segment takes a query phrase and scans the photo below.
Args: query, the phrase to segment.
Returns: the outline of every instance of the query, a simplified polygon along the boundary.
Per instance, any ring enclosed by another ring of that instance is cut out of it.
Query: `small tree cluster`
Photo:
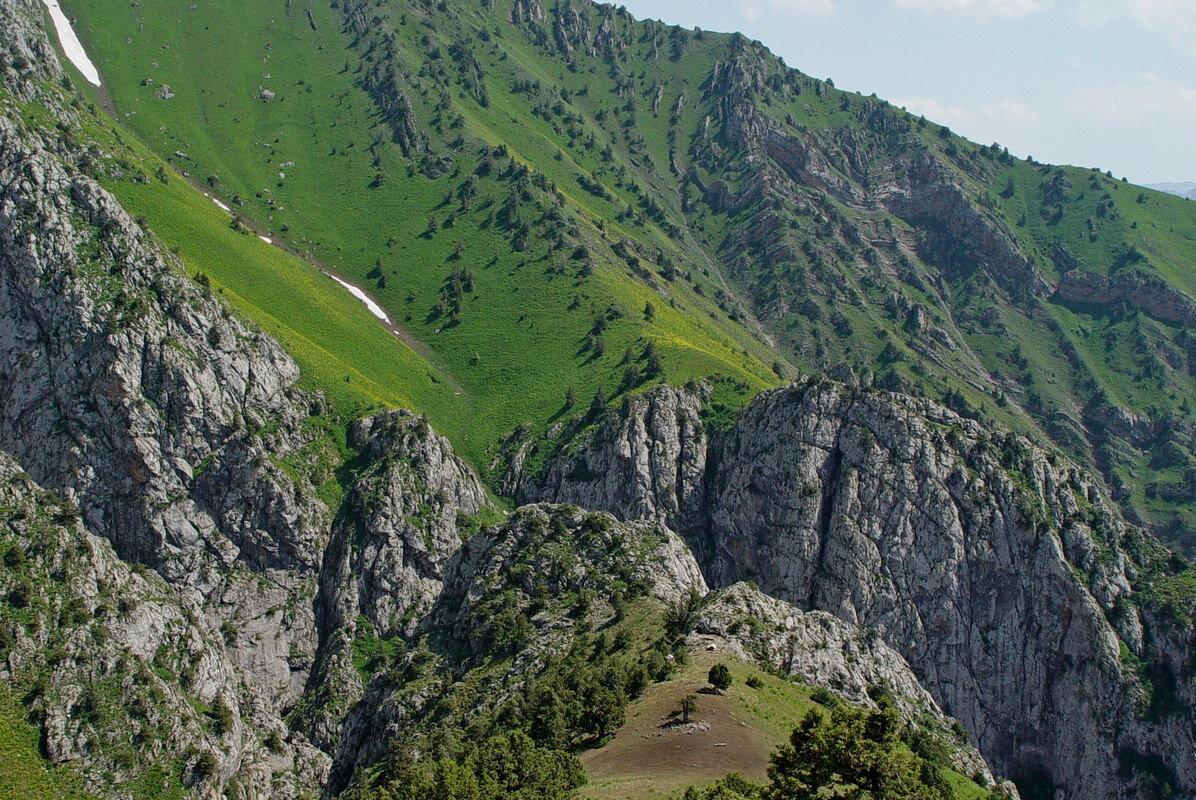
[[[720,662],[711,667],[708,674],[708,681],[717,691],[722,692],[729,688],[733,681],[729,668],[725,664]]]

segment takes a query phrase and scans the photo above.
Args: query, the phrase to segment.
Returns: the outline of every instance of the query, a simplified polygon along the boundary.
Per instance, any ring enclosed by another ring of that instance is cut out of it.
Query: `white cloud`
[[[774,10],[783,12],[813,14],[832,14],[836,9],[834,0],[766,0],[767,4]]]
[[[1102,124],[1128,124],[1138,127],[1196,126],[1196,88],[1146,73],[1135,83],[1114,83],[1086,86],[1077,90],[1068,104],[1072,111],[1092,118]]]
[[[1191,0],[1077,0],[1072,12],[1085,25],[1104,26],[1118,19],[1133,19],[1152,32],[1166,37],[1180,50],[1189,53],[1196,53],[1196,3]]]
[[[1134,0],[1129,3],[1133,16],[1149,30],[1164,35],[1181,51],[1189,54],[1196,53],[1196,5],[1189,0]]]
[[[981,109],[986,116],[995,120],[1011,123],[1029,124],[1037,121],[1040,117],[1023,103],[1011,100],[1003,100],[992,104],[982,104]]]
[[[758,20],[763,9],[776,13],[798,15],[829,15],[836,12],[835,0],[748,0],[742,3],[743,11],[746,18],[751,21]]]
[[[949,106],[931,98],[916,97],[909,99],[900,99],[892,101],[894,105],[905,108],[911,113],[924,116],[929,120],[938,124],[950,126],[967,124],[972,121],[973,117],[967,110],[960,107]]]
[[[983,19],[1009,19],[1023,17],[1046,10],[1053,5],[1054,0],[896,0],[896,4],[902,9],[927,13],[936,13],[943,12]]]
[[[895,105],[906,108],[911,113],[924,116],[931,122],[949,127],[985,130],[992,129],[994,123],[1007,128],[1011,125],[1025,125],[1037,122],[1040,116],[1023,103],[1008,99],[981,104],[977,110],[971,111],[964,107],[948,105],[932,98],[915,97],[910,99],[898,100],[893,101]]]
[[[1079,0],[1071,10],[1072,15],[1083,25],[1093,27],[1102,27],[1110,23],[1118,15],[1115,6],[1119,4],[1120,0]]]

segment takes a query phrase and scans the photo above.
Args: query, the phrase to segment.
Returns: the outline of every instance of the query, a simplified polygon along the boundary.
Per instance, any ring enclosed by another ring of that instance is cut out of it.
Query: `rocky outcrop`
[[[777,596],[877,629],[908,661],[945,709],[976,736],[983,753],[998,771],[1026,782],[1046,769],[1057,785],[1097,796],[1117,796],[1123,784],[1110,764],[1118,746],[1118,723],[1132,715],[1133,690],[1119,672],[1117,635],[1106,616],[1129,589],[1125,558],[1118,553],[1114,531],[1103,543],[1093,535],[1092,524],[1113,525],[1107,514],[1091,516],[1096,488],[1073,469],[1054,467],[1024,441],[992,438],[979,427],[929,405],[876,394],[858,395],[835,386],[810,386],[772,393],[751,406],[727,439],[719,473],[707,491],[711,510],[708,543],[723,579],[752,576]],[[1134,625],[1125,625],[1132,646],[1142,647]]]
[[[1169,740],[1190,742],[1191,705],[1178,701],[1167,715],[1144,720],[1140,704],[1142,684],[1126,657],[1158,663],[1187,652],[1186,638],[1151,621],[1133,587],[1138,568],[1122,549],[1145,535],[1127,528],[1101,497],[1098,485],[1078,468],[1019,437],[988,429],[929,402],[814,379],[758,397],[727,432],[716,435],[690,464],[663,464],[661,474],[691,473],[703,476],[677,512],[669,493],[647,492],[628,458],[598,462],[597,453],[653,452],[644,418],[649,408],[657,420],[685,419],[673,389],[625,408],[545,475],[569,476],[584,466],[585,480],[525,480],[533,499],[540,488],[558,500],[571,500],[573,486],[594,508],[651,509],[689,538],[715,586],[751,579],[770,595],[878,632],[888,646],[901,653],[944,711],[964,723],[995,770],[1033,786],[1047,780],[1068,797],[1128,797],[1162,773],[1183,792],[1196,786],[1191,745],[1165,744]],[[1178,696],[1191,697],[1191,680],[1172,672]],[[682,438],[676,426],[660,434],[666,442]],[[625,443],[619,436],[630,430],[641,436]]]
[[[418,119],[411,101],[406,92],[410,85],[409,78],[390,62],[378,62],[366,70],[361,82],[377,106],[380,116],[390,130],[392,141],[397,144],[405,157],[411,158],[427,150],[426,138],[418,126]]]
[[[997,215],[976,206],[967,195],[967,190],[939,158],[926,154],[910,163],[897,165],[879,197],[885,208],[918,228],[920,234],[919,253],[926,262],[941,270],[949,277],[958,277],[979,270],[985,272],[1015,298],[1028,294],[1040,297],[1048,296],[1051,288],[1031,260],[1021,253],[1014,237]]]
[[[779,68],[763,46],[737,35],[730,41],[728,61],[714,63],[703,85],[704,98],[718,123],[717,142],[734,154],[746,154],[751,172],[738,196],[717,204],[729,211],[743,212],[743,225],[752,226],[772,210],[792,206],[797,199],[819,194],[866,213],[884,210],[912,224],[919,233],[918,249],[923,261],[951,277],[981,269],[1016,296],[1028,293],[1046,297],[1051,287],[1023,253],[999,216],[978,206],[969,196],[969,182],[909,132],[912,122],[882,102],[865,98],[861,102],[867,127],[821,131],[795,125],[783,125],[759,107],[765,97],[780,98],[800,91],[801,76]],[[789,226],[785,223],[754,244],[757,252],[786,247],[782,236]],[[700,147],[695,156],[715,171],[726,153]],[[733,235],[721,248],[732,257],[744,246]]]
[[[538,0],[513,0],[508,20],[515,25],[525,24],[530,25],[536,25],[544,22],[546,17],[543,7]]]
[[[264,717],[242,695],[238,672],[215,633],[203,623],[201,608],[149,571],[132,568],[118,558],[110,544],[83,529],[75,504],[37,486],[7,454],[0,453],[0,591],[8,599],[0,610],[0,676],[8,690],[23,698],[41,727],[44,755],[54,763],[72,763],[96,793],[128,792],[134,783],[157,780],[180,781],[198,798],[216,798],[233,777],[256,798],[288,798],[322,778],[325,757],[288,731],[280,719]]]
[[[547,467],[537,475],[529,475],[518,469],[536,443],[527,442],[512,457],[513,470],[507,477],[507,487],[517,496],[538,502],[570,502],[586,508],[602,509],[622,519],[631,520],[643,517],[666,518],[678,523],[684,511],[700,505],[708,438],[701,415],[702,395],[664,386],[652,393],[628,398],[620,413],[603,418],[597,433],[547,456]]]
[[[335,542],[325,559],[324,589],[355,587],[358,609],[382,635],[411,634],[439,592],[447,565],[467,534],[462,517],[477,514],[487,502],[485,489],[470,467],[454,454],[449,441],[433,431],[427,420],[400,409],[364,419],[351,426],[349,440],[364,464],[335,522]],[[337,557],[341,551],[352,554],[344,560]]]
[[[700,622],[709,633],[783,669],[816,677],[856,697],[873,681],[962,719],[997,768],[1065,797],[1145,795],[1164,784],[1192,792],[1192,647],[1184,609],[1141,601],[1128,544],[1145,542],[1103,506],[1097,487],[1078,470],[1019,439],[983,428],[928,403],[814,381],[761,397],[731,430],[713,435],[701,423],[702,395],[666,389],[628,401],[587,439],[556,454],[542,474],[514,477],[524,496],[609,509],[613,516],[562,505],[528,507],[489,529],[472,517],[486,504],[480,483],[421,419],[397,412],[354,425],[349,442],[359,452],[340,475],[353,483],[335,521],[290,460],[309,441],[320,399],[294,390],[298,369],[276,344],[226,310],[199,275],[191,280],[90,176],[104,162],[52,126],[33,132],[7,114],[0,118],[0,440],[57,499],[21,487],[57,526],[46,540],[26,502],[8,529],[36,544],[27,569],[14,554],[4,589],[35,611],[6,620],[12,676],[32,674],[42,653],[53,655],[39,711],[52,758],[77,761],[86,775],[134,774],[123,735],[147,722],[147,758],[171,762],[202,797],[233,792],[253,800],[335,790],[416,723],[450,681],[497,651],[513,663],[494,683],[496,694],[515,691],[553,651],[572,640],[579,619],[613,614],[616,597],[633,595],[673,604],[707,585],[684,535],[718,585],[752,578],[779,601],[740,586],[717,597]],[[766,247],[793,254],[779,223],[810,188],[878,218],[884,210],[925,228],[921,253],[951,278],[981,268],[1011,291],[1041,291],[1036,273],[997,218],[972,201],[968,181],[926,149],[876,172],[865,137],[853,131],[819,135],[752,110],[761,92],[798,89],[746,49],[719,65],[710,79],[719,132],[702,131],[690,156],[726,167],[720,147],[747,147],[766,164],[737,187],[715,179],[706,193],[723,212],[753,212],[774,203],[779,213],[753,229]],[[32,0],[0,0],[6,55],[0,67],[9,94],[45,109],[63,131],[80,127]],[[589,25],[559,5],[559,48],[617,59],[636,35],[624,12],[603,8]],[[361,72],[398,144],[409,156],[426,150],[401,71],[389,64]],[[832,217],[830,201],[805,205],[840,245],[868,230]],[[538,0],[517,0],[510,19],[543,34],[546,13]],[[134,705],[104,721],[105,699],[80,696],[103,686],[118,686]],[[365,38],[375,26],[366,6],[344,5],[348,27]],[[925,337],[941,317],[929,306],[909,318],[909,331]],[[906,253],[894,232],[872,266],[891,268]],[[831,298],[853,301],[860,291],[840,275]],[[743,632],[732,618],[744,609],[761,627]],[[477,86],[481,67],[468,56],[461,74]],[[439,659],[444,669],[430,681],[420,665]],[[931,305],[929,283],[907,278]],[[96,539],[71,522],[75,509]],[[115,586],[118,608],[103,605]]]
[[[310,400],[291,389],[299,370],[275,343],[246,325],[166,259],[109,194],[6,117],[0,121],[0,446],[12,452],[36,481],[76,501],[89,530],[109,540],[122,558],[147,564],[203,605],[214,626],[263,627],[263,636],[239,638],[236,650],[250,693],[293,703],[316,640],[310,603],[292,606],[286,626],[272,610],[305,592],[314,578],[324,540],[327,512],[309,487],[300,485],[275,464],[306,441],[297,424],[308,416]]]
[[[422,624],[420,634],[387,668],[372,676],[346,716],[330,787],[335,791],[347,783],[354,771],[380,758],[392,737],[418,729],[427,711],[453,691],[453,682],[494,657],[502,660],[500,669],[474,673],[466,692],[471,704],[464,714],[467,719],[499,704],[539,674],[547,662],[564,654],[579,636],[615,616],[614,603],[648,597],[664,605],[707,592],[705,581],[688,547],[678,535],[656,521],[620,522],[608,514],[591,513],[570,505],[539,504],[521,507],[499,524],[483,528],[452,558],[445,571],[442,591]]]
[[[615,589],[631,596],[646,594],[665,603],[675,603],[692,594],[704,595],[708,589],[701,572],[684,540],[658,521],[619,522],[610,514],[589,512],[572,505],[525,505],[501,525],[488,529],[470,541],[454,564],[441,599],[426,624],[431,628],[450,631],[454,639],[471,650],[496,646],[516,647],[493,629],[495,618],[523,616],[523,611],[545,599],[588,593],[596,603],[608,603]],[[528,613],[532,626],[538,624],[534,613]]]
[[[1123,303],[1140,310],[1155,319],[1167,323],[1189,326],[1196,325],[1196,303],[1190,297],[1171,287],[1158,277],[1136,269],[1128,269],[1104,275],[1083,269],[1072,269],[1061,274],[1056,292],[1059,299],[1067,303],[1086,305],[1112,306]]]
[[[16,116],[0,115],[0,447],[10,451],[34,480],[76,506],[88,531],[107,540],[122,559],[151,567],[197,610],[189,622],[220,664],[236,693],[234,719],[257,731],[284,731],[282,719],[302,691],[317,643],[310,597],[327,533],[327,510],[304,480],[290,476],[279,464],[313,438],[299,425],[323,406],[320,400],[293,389],[299,369],[276,343],[232,314],[199,277],[193,281],[83,168],[104,168],[66,132],[84,123],[59,90],[61,70],[44,36],[41,6],[21,0],[0,1],[5,47],[42,56],[40,62],[5,61],[1,70],[6,88],[30,94],[60,125],[30,130]],[[215,750],[212,793],[236,772],[249,797],[287,796],[298,784],[282,777],[299,751],[279,732],[275,751],[250,753],[247,742]],[[304,787],[321,782],[326,764],[317,753],[302,770]]]
[[[552,36],[554,45],[562,57],[569,59],[578,48],[592,57],[596,54],[591,42],[590,18],[590,5],[567,1],[557,3],[553,8]]]
[[[759,662],[781,670],[804,684],[824,687],[856,703],[874,705],[868,688],[882,687],[892,693],[903,713],[912,717],[928,711],[938,712],[937,704],[921,685],[903,658],[885,644],[875,629],[861,629],[823,611],[802,611],[791,604],[764,594],[752,583],[740,582],[712,593],[696,616],[691,635],[696,645],[711,639],[721,639],[723,649],[747,661]]]
[[[741,582],[711,593],[696,616],[688,642],[699,649],[713,647],[750,662],[755,662],[780,671],[807,685],[825,688],[856,703],[872,706],[878,689],[888,693],[907,720],[922,722],[929,716],[942,731],[951,725],[901,655],[885,644],[876,629],[855,627],[824,611],[801,611],[789,603],[768,596],[751,583]],[[972,748],[954,742],[952,749],[955,769],[968,776],[983,776],[986,785],[995,780],[981,756]]]
[[[42,484],[75,495],[90,528],[110,539],[124,557],[142,561],[203,592],[205,567],[311,569],[320,546],[322,509],[269,462],[293,446],[284,432],[265,437],[255,433],[269,422],[281,432],[308,415],[306,402],[289,390],[299,370],[272,340],[250,329],[160,255],[142,231],[107,192],[61,160],[46,153],[42,143],[3,118],[0,125],[0,386],[4,387],[0,440]]]
[[[1147,416],[1135,413],[1125,407],[1112,402],[1102,394],[1094,398],[1083,410],[1085,423],[1091,430],[1098,431],[1106,437],[1116,437],[1139,449],[1148,449],[1158,440],[1159,426]]]
[[[320,641],[317,665],[309,680],[303,725],[326,750],[336,750],[343,714],[363,697],[362,679],[353,663],[353,645],[362,637],[412,637],[440,594],[449,562],[471,532],[468,517],[477,513],[487,504],[486,491],[472,470],[453,453],[450,443],[432,430],[426,419],[404,411],[393,411],[360,420],[350,428],[349,442],[357,451],[361,467],[333,525],[333,533],[325,554],[316,604]]]

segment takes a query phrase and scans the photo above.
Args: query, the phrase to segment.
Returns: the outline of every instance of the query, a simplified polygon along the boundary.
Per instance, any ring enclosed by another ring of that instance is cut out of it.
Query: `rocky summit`
[[[36,0],[0,2],[0,799],[423,800],[868,797],[878,800],[1141,800],[1196,797],[1196,494],[1191,393],[1196,387],[1196,213],[1183,201],[1091,171],[1023,161],[884,103],[803,75],[744,37],[669,27],[582,0],[483,0],[189,5],[68,1],[66,11],[102,85],[83,79]]]

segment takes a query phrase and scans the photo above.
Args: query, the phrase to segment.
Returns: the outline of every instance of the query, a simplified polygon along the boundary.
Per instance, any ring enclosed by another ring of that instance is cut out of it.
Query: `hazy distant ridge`
[[[1190,199],[1196,199],[1196,181],[1189,181],[1187,182],[1151,184],[1147,187]]]

